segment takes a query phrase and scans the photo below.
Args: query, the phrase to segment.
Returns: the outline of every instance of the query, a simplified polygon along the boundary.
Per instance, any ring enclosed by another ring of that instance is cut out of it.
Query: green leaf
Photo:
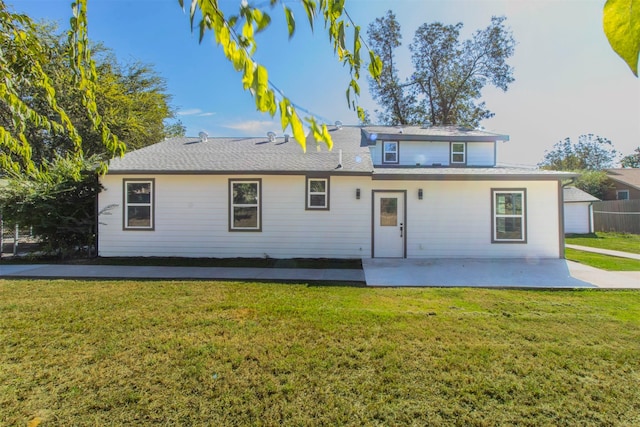
[[[322,131],[323,139],[326,144],[328,149],[332,151],[333,146],[333,142],[330,134],[326,125],[327,124],[323,124],[322,127]]]
[[[604,31],[612,48],[628,65],[636,77],[638,76],[638,59],[640,52],[640,0],[607,0],[603,12],[603,23]]]
[[[284,98],[279,104],[280,111],[281,115],[281,126],[284,131],[287,127],[288,127],[290,122],[289,118],[290,116],[289,107],[289,103],[288,99]]]
[[[370,58],[369,71],[371,75],[374,79],[378,80],[382,70],[382,62],[379,56],[374,53],[375,52],[369,51]]]
[[[304,152],[306,152],[306,138],[303,127],[302,123],[295,110],[291,109],[290,122],[291,127],[294,139],[300,144]]]
[[[267,28],[271,21],[269,14],[265,13],[258,9],[252,9],[253,20],[257,23],[257,28],[256,33],[260,32]]]
[[[248,60],[245,64],[243,76],[242,81],[244,90],[246,90],[253,86],[254,76],[253,63],[249,62]]]
[[[295,31],[295,21],[292,10],[288,7],[284,7],[285,15],[287,22],[289,38],[290,40],[293,36]]]
[[[303,0],[303,5],[309,21],[310,26],[312,31],[314,30],[314,22],[316,15],[316,4],[314,1],[310,0]]]

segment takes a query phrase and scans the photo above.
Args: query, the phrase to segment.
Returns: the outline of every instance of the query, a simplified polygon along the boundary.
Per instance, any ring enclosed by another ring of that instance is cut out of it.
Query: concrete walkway
[[[640,260],[640,254],[636,254],[627,252],[612,250],[590,247],[570,244],[566,244],[565,247],[577,250],[589,252],[618,257],[631,259]]]
[[[13,277],[46,278],[59,278],[86,279],[90,278],[109,279],[160,279],[183,280],[193,279],[228,280],[251,280],[262,281],[266,280],[285,281],[320,281],[365,282],[364,271],[357,269],[305,269],[283,268],[239,268],[217,267],[174,267],[152,266],[121,266],[99,265],[71,265],[57,264],[35,265],[0,264],[0,276]]]
[[[122,279],[217,280],[315,282],[328,281],[366,284],[370,286],[461,287],[536,288],[615,288],[640,289],[640,272],[608,272],[569,261],[554,259],[534,260],[512,259],[491,260],[465,259],[363,259],[363,269],[299,269],[275,268],[180,267],[85,265],[72,265],[56,264],[40,265],[0,264],[0,277],[53,279],[58,278],[83,279]]]

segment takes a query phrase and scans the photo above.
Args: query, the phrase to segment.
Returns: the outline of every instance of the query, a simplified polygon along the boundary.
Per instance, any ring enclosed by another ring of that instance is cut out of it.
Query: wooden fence
[[[618,200],[595,202],[593,203],[594,231],[640,234],[640,199],[632,200]]]

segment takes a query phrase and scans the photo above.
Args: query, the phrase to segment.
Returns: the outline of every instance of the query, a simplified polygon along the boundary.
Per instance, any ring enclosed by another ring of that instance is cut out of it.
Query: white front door
[[[406,221],[405,214],[405,192],[378,191],[374,191],[373,216],[373,231],[374,235],[373,244],[373,257],[396,258],[405,258]]]

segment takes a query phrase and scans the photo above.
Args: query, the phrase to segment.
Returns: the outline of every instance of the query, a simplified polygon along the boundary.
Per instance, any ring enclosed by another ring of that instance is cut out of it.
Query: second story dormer
[[[496,142],[501,141],[509,141],[509,136],[479,130],[455,126],[435,127],[421,127],[417,126],[391,127],[368,126],[363,128],[363,136],[365,144],[369,146],[374,167],[494,167],[496,163]]]

